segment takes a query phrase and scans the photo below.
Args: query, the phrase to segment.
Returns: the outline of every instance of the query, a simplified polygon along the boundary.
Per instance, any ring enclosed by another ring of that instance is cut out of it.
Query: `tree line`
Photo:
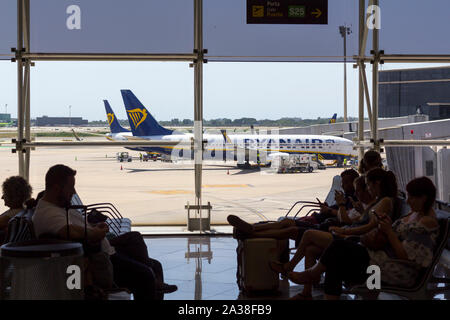
[[[308,126],[318,124],[325,124],[330,122],[330,118],[323,118],[319,117],[315,119],[289,118],[287,117],[276,120],[265,119],[263,120],[258,120],[254,118],[246,118],[234,119],[222,118],[207,120],[203,120],[203,126],[208,127],[248,127],[252,126],[259,127],[295,127]],[[169,121],[159,121],[159,124],[163,126],[174,127],[191,127],[194,125],[194,121],[190,119],[182,119],[175,118]],[[92,121],[88,124],[97,125],[107,125],[107,121]],[[128,120],[119,120],[119,123],[123,126],[129,126]],[[358,121],[358,118],[354,117],[348,117],[348,121]],[[336,122],[344,122],[343,117],[339,117]]]

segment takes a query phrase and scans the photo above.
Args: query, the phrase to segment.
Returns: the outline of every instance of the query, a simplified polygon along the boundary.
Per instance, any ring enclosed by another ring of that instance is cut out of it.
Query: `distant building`
[[[450,67],[438,67],[434,68],[408,69],[379,71],[379,118],[401,117],[415,114],[419,112],[428,115],[430,120],[436,120],[450,118]]]
[[[88,120],[84,120],[80,117],[52,117],[45,116],[41,117],[37,117],[36,120],[35,125],[38,126],[61,126],[72,125],[77,126],[86,125],[88,124]]]
[[[4,113],[0,113],[0,123],[10,123],[11,121],[11,114]]]

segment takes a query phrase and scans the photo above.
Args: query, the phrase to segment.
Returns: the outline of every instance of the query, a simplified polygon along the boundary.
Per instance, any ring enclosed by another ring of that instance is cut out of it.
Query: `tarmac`
[[[116,158],[116,153],[128,150],[118,147],[41,147],[31,152],[30,183],[33,188],[33,197],[44,188],[45,174],[49,167],[56,164],[65,164],[76,170],[76,190],[84,204],[105,202],[113,203],[123,216],[131,219],[134,225],[170,225],[185,226],[187,221],[187,212],[184,206],[188,203],[195,204],[194,179],[194,164],[185,161],[174,163],[155,161],[139,162],[139,152],[129,151],[133,158],[132,162],[119,162]],[[324,200],[330,189],[332,178],[343,170],[342,168],[329,168],[308,173],[275,174],[268,168],[257,170],[242,170],[237,168],[235,162],[206,162],[203,167],[202,190],[202,204],[212,203],[211,224],[227,224],[226,217],[230,214],[235,214],[250,222],[256,222],[266,220],[275,220],[284,215],[295,202],[301,200],[313,201],[317,198]],[[7,177],[18,174],[18,155],[11,152],[11,147],[0,146],[0,181],[3,182]],[[66,141],[75,139],[49,138],[38,138],[38,141]],[[105,141],[98,137],[86,138],[86,140],[95,141]],[[3,201],[0,202],[0,213],[6,210]],[[305,215],[307,211],[301,211],[300,215]]]

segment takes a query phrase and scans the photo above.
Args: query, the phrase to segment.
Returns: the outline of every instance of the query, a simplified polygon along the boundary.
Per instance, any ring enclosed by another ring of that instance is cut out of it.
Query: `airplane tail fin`
[[[130,131],[126,129],[121,126],[112,109],[108,101],[107,100],[103,100],[104,103],[107,116],[107,120],[110,127],[111,133],[129,132]]]
[[[336,123],[337,115],[337,114],[336,112],[330,120],[329,123],[331,124],[332,123]]]
[[[142,103],[136,97],[131,90],[121,90],[121,92],[127,113],[133,135],[138,136],[166,135],[171,135],[174,131],[165,128],[158,124],[158,123],[148,111]]]

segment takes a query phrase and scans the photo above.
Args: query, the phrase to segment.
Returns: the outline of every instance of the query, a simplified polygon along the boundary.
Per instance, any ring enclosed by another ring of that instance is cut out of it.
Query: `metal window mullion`
[[[202,124],[203,116],[203,101],[202,97],[203,93],[203,33],[202,14],[203,16],[202,7],[203,3],[202,0],[194,0],[194,49],[197,56],[194,65],[194,124],[196,128],[194,132],[195,149],[194,154],[195,178],[195,192],[197,211],[199,218],[200,233],[202,233],[202,211],[201,207],[202,201],[201,197],[202,193],[202,168],[203,146],[203,122]]]
[[[28,58],[25,61],[25,77],[24,81],[25,91],[25,117],[24,121],[25,129],[25,138],[27,142],[31,141],[30,102],[30,94],[31,90],[30,85],[30,72],[31,62]],[[23,15],[23,27],[25,48],[25,52],[29,51],[30,45],[30,17],[29,13],[30,5],[30,0],[24,0]],[[27,149],[25,155],[24,172],[24,176],[27,181],[29,181],[30,165],[31,149]]]
[[[379,31],[377,28],[373,28],[373,57],[374,55],[372,74],[372,118],[373,122],[372,127],[372,138],[374,142],[374,150],[380,151],[378,139],[378,104],[379,100],[378,95],[378,81],[379,73],[378,75],[380,58],[379,53]],[[374,0],[374,5],[379,6],[379,0]]]
[[[30,129],[30,62],[26,60],[25,64],[25,68],[24,83],[23,89],[24,93],[24,119],[25,139],[29,143],[31,134]],[[30,149],[24,149],[25,153],[24,158],[24,177],[28,182],[29,178],[30,158]]]
[[[23,62],[22,58],[23,42],[23,0],[17,0],[17,46],[16,50],[17,72],[17,112],[17,131],[18,129],[17,138],[18,147],[17,149],[19,169],[19,175],[24,177],[24,160],[22,146],[24,123],[24,99],[23,80],[24,76],[23,71]]]
[[[359,80],[359,93],[358,100],[359,98],[358,107],[358,141],[363,141],[364,139],[364,88],[363,77],[360,69]],[[359,0],[359,50],[360,55],[363,47],[364,37],[366,26],[365,21],[365,0]],[[358,150],[358,158],[359,164],[362,159],[364,154],[364,147],[360,147]],[[357,68],[361,69],[364,63],[358,63]]]
[[[395,146],[399,147],[410,146],[450,146],[450,140],[382,140],[378,143],[381,145],[386,146],[396,147]],[[364,146],[362,147],[369,147],[373,144],[373,140],[364,140],[356,143],[357,148],[358,147]]]
[[[419,54],[413,55],[391,54],[384,54],[380,57],[382,57],[383,61],[388,62],[398,63],[401,62],[411,62],[415,63],[420,62],[428,62],[435,63],[446,62],[450,62],[450,55],[430,55],[422,54],[424,55]]]
[[[362,28],[362,38],[360,41],[359,55],[358,59],[364,59],[365,57],[365,52],[367,44],[368,33],[369,31],[366,22],[369,16],[366,9],[366,13]],[[369,0],[368,7],[374,5],[374,0]],[[360,0],[360,9],[362,4],[363,7],[364,7],[365,0],[363,4]],[[360,16],[365,14],[360,12]],[[360,27],[361,29],[361,24]]]
[[[122,61],[191,61],[195,59],[196,55],[192,53],[186,54],[171,54],[167,53],[157,54],[110,54],[104,53],[100,54],[92,53],[25,53],[24,57],[33,61],[43,60],[48,61]]]
[[[24,54],[24,56],[26,52],[29,52],[29,46],[30,42],[29,35],[30,37],[29,18],[29,0],[23,0],[22,16],[23,36],[23,41],[25,45],[25,49]]]
[[[96,146],[114,146],[133,147],[156,146],[162,147],[165,146],[189,146],[191,142],[187,141],[181,141],[151,140],[144,141],[84,141],[80,141],[48,142],[27,142],[22,145],[26,148],[37,147],[64,147],[75,146],[79,147]]]
[[[391,54],[380,54],[380,58],[386,63],[450,63],[450,55],[421,55],[413,54],[409,55]],[[353,56],[353,60],[359,60],[363,62],[372,62],[374,57],[365,57]]]
[[[362,82],[363,88],[365,95],[366,102],[370,129],[372,133],[373,130],[373,125],[372,104],[370,100],[370,95],[369,91],[367,78],[365,65],[361,62],[358,63],[359,67],[360,75],[362,78]]]

